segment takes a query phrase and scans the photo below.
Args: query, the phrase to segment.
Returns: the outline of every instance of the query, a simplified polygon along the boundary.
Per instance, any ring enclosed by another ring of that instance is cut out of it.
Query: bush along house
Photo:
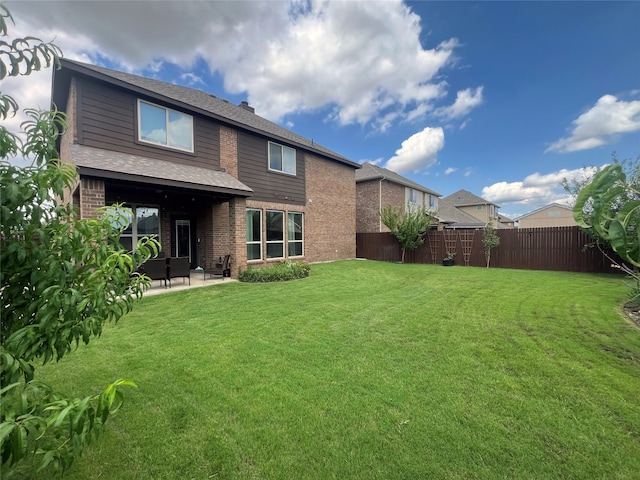
[[[249,265],[259,266],[284,259],[293,259],[311,262],[354,258],[356,214],[355,174],[358,164],[338,154],[257,115],[245,101],[237,106],[203,91],[74,61],[62,59],[62,68],[53,72],[52,102],[68,115],[68,129],[60,139],[60,157],[78,168],[79,182],[67,200],[73,202],[83,219],[97,216],[99,207],[120,203],[132,209],[132,218],[120,241],[125,246],[134,245],[141,236],[158,235],[165,256],[188,257],[192,268],[231,254],[232,278]]]

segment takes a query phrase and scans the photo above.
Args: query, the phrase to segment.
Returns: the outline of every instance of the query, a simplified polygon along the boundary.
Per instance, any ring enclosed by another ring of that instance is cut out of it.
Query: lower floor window
[[[288,215],[288,257],[297,256],[302,256],[304,251],[303,246],[303,213],[289,212]]]
[[[280,258],[284,257],[284,212],[267,210],[266,213],[266,258]]]
[[[257,209],[247,209],[246,214],[246,230],[247,252],[247,260],[260,260],[262,257],[262,238],[261,234],[262,226],[262,211]]]
[[[138,240],[144,237],[154,237],[158,238],[160,233],[159,209],[154,207],[131,206],[131,214],[129,218],[129,223],[121,235],[120,240],[121,245],[130,252],[136,247]]]
[[[144,207],[135,206],[129,207],[132,211],[128,218],[129,223],[120,236],[120,244],[129,251],[133,251],[141,238],[146,237],[154,237],[158,238],[160,235],[160,220],[158,216],[158,209],[154,207]]]
[[[264,251],[264,258],[271,259],[299,256],[304,256],[304,229],[303,214],[296,212],[287,212],[276,210],[264,210],[264,225],[262,221],[262,209],[247,208],[246,213],[246,228],[247,260],[262,260]]]

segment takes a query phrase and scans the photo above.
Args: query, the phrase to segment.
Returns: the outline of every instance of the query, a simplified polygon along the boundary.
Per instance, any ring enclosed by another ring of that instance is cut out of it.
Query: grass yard
[[[102,338],[70,355],[59,364],[39,369],[41,378],[78,397],[97,391],[121,376],[135,381],[139,388],[125,390],[126,403],[101,436],[72,467],[67,479],[542,479],[637,479],[640,475],[640,331],[620,315],[626,290],[619,277],[551,272],[393,264],[368,261],[346,261],[313,266],[310,278],[286,283],[258,284],[232,283],[145,298],[118,324],[107,327]]]

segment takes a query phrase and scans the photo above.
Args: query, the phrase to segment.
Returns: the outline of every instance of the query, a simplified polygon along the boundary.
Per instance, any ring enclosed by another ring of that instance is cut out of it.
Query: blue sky
[[[376,162],[446,196],[463,188],[501,205],[501,212],[514,218],[549,203],[569,200],[559,185],[563,177],[573,178],[583,166],[600,166],[610,161],[613,150],[620,159],[640,156],[640,42],[637,35],[640,13],[640,2],[497,2],[299,1],[203,2],[7,2],[16,20],[12,35],[34,34],[46,40],[55,38],[67,57],[202,89],[235,103],[246,100],[262,115],[353,160]],[[50,71],[24,81],[7,80],[3,90],[13,94],[26,106],[47,106],[50,83]]]

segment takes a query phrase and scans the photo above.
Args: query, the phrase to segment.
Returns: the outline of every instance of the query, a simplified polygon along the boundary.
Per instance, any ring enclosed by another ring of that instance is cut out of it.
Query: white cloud
[[[180,78],[184,81],[193,86],[197,84],[206,85],[202,78],[199,76],[191,72],[187,72],[189,73],[184,73],[180,75]]]
[[[437,154],[444,146],[444,133],[442,128],[425,127],[426,128],[410,137],[402,142],[401,148],[396,151],[396,155],[388,160],[385,167],[398,173],[403,173],[411,171],[417,172],[428,168],[437,162]]]
[[[435,114],[447,120],[457,119],[465,116],[474,108],[482,104],[483,100],[483,87],[481,86],[475,89],[468,88],[457,92],[456,100],[452,105],[436,109]],[[466,127],[466,121],[464,125]]]
[[[448,175],[457,171],[457,168],[450,167],[446,169],[444,173],[446,175]]]
[[[137,72],[146,68],[158,72],[165,61],[173,63],[188,71],[197,61],[204,60],[212,71],[222,74],[226,90],[233,93],[245,93],[258,114],[277,121],[288,113],[326,111],[329,118],[341,124],[369,124],[382,131],[398,120],[416,120],[434,109],[433,104],[446,95],[447,85],[442,78],[443,70],[455,62],[454,53],[459,44],[455,38],[424,46],[420,17],[401,1],[367,2],[312,0],[308,1],[274,2],[265,0],[248,2],[163,2],[155,9],[147,2],[70,1],[18,2],[9,6],[22,32],[30,32],[48,40],[54,38],[68,58],[97,62],[106,59],[129,71]],[[478,89],[460,92],[455,104],[448,108],[448,115],[458,116],[478,94]],[[170,31],[189,32],[184,35],[171,35]],[[20,30],[10,29],[11,36]],[[184,79],[197,82],[197,77]]]
[[[562,188],[561,183],[565,178],[568,180],[589,178],[595,170],[594,168],[580,168],[571,170],[565,169],[545,174],[535,173],[526,176],[523,181],[509,182],[502,181],[483,188],[481,196],[486,199],[502,206],[511,204],[513,209],[517,204],[523,213],[539,208],[550,203],[570,204],[571,196]]]
[[[562,138],[550,145],[544,152],[554,151],[564,153],[589,149],[610,143],[619,135],[640,130],[640,100],[623,101],[612,95],[604,95],[597,101],[595,105],[572,122],[573,129],[569,137]]]

